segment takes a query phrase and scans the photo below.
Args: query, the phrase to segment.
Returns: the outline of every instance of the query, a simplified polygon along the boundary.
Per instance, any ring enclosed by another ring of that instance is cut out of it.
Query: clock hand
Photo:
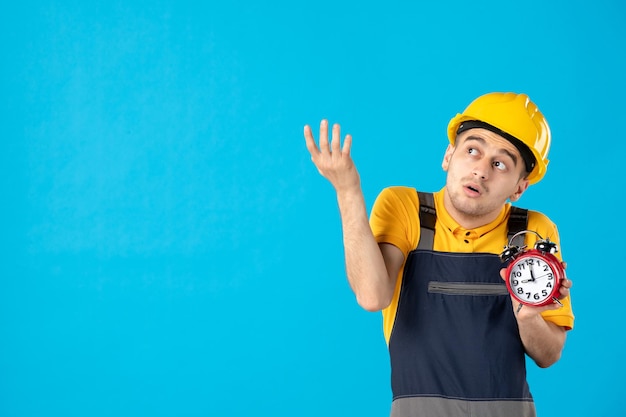
[[[521,281],[523,283],[533,282],[535,281],[535,277],[534,275],[532,266],[529,265],[529,268],[531,277],[530,279],[526,279]]]
[[[538,277],[535,278],[537,279],[542,278],[550,275],[550,273],[546,274],[545,274]]]

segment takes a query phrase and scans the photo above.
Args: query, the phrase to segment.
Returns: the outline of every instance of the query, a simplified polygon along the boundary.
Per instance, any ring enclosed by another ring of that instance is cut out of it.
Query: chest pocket
[[[506,286],[498,283],[478,283],[476,284],[461,282],[430,281],[428,284],[428,292],[431,293],[450,295],[490,296],[507,295],[508,293]]]

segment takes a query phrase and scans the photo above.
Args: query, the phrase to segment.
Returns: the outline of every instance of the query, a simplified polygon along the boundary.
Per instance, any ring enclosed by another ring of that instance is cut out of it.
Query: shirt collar
[[[444,203],[444,197],[445,187],[434,194],[435,206],[438,221],[440,221],[445,228],[456,235],[459,234],[465,234],[468,230],[473,235],[480,237],[488,233],[493,230],[505,221],[510,211],[510,203],[506,203],[496,218],[491,222],[485,225],[472,229],[465,229],[452,218],[445,208]]]

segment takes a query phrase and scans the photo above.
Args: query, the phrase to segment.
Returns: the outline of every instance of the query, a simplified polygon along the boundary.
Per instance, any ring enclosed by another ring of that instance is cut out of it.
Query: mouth
[[[481,188],[478,186],[474,184],[467,184],[469,185],[465,185],[464,189],[465,189],[467,193],[471,196],[480,196],[482,192]]]

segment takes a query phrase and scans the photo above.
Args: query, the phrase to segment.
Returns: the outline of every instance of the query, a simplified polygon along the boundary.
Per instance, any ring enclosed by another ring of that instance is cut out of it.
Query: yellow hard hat
[[[451,144],[454,145],[457,134],[472,127],[481,127],[489,129],[499,134],[509,140],[517,147],[527,163],[528,177],[530,184],[536,183],[542,179],[546,172],[549,161],[547,158],[551,141],[550,129],[544,116],[526,94],[506,93],[495,92],[483,95],[474,100],[464,111],[451,119],[448,126],[448,136]],[[524,154],[528,153],[524,146],[531,151],[535,159],[534,164],[528,161]],[[475,124],[470,122],[480,122]]]

